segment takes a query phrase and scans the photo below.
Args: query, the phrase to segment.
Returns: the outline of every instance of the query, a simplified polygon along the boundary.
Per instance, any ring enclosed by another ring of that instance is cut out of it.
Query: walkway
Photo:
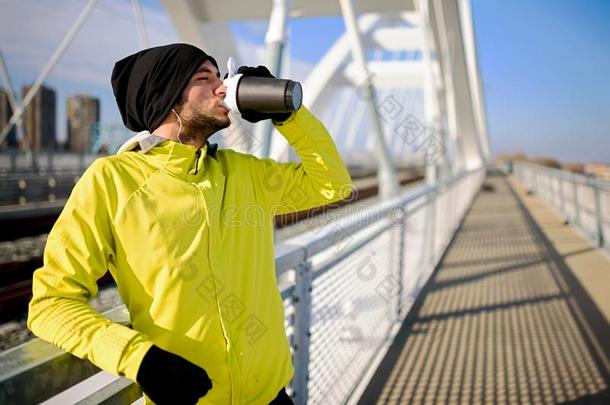
[[[520,186],[501,176],[489,176],[486,182],[493,190],[481,191],[440,265],[420,296],[361,399],[360,404],[523,403],[571,403],[610,404],[610,328],[608,322],[610,311],[610,260],[582,239],[580,235],[547,208],[534,196],[527,196]]]

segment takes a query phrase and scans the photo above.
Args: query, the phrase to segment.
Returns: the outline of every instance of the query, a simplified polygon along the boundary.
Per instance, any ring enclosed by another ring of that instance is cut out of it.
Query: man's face
[[[217,68],[209,61],[205,61],[192,76],[182,95],[182,103],[176,109],[182,119],[184,126],[184,134],[188,137],[198,137],[205,136],[205,138],[213,133],[230,125],[229,112],[223,101],[226,95],[226,88],[222,83]]]

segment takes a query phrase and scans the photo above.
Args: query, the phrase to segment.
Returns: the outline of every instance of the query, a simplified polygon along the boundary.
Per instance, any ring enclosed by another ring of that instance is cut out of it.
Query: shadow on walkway
[[[419,297],[393,343],[360,400],[360,404],[447,403],[531,403],[610,404],[610,327],[601,313],[552,245],[504,177],[491,175],[486,182],[494,186],[495,192],[480,192],[437,269]]]

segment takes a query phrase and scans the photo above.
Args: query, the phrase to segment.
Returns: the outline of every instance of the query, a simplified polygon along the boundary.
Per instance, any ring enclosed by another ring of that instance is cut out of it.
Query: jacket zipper
[[[196,157],[195,164],[195,168],[194,175],[196,175],[198,171],[198,161],[200,157],[201,153],[201,149],[199,148],[198,148],[195,155]]]

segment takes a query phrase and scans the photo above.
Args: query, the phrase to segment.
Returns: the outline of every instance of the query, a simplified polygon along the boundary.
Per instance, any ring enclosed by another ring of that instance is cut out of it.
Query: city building
[[[56,94],[54,90],[43,85],[39,90],[25,110],[23,117],[23,121],[25,141],[24,147],[34,150],[39,150],[42,148],[56,148]],[[32,86],[24,86],[22,89],[22,100],[26,95]]]
[[[100,106],[99,99],[88,95],[74,95],[67,98],[67,128],[68,134],[67,149],[76,152],[90,152],[92,144],[91,134],[92,126],[99,123],[100,115]]]
[[[9,121],[12,115],[13,111],[10,104],[8,94],[6,90],[0,88],[0,132]],[[17,145],[16,129],[14,126],[8,133],[6,137],[0,143],[0,150],[5,150],[9,147],[16,147]]]

